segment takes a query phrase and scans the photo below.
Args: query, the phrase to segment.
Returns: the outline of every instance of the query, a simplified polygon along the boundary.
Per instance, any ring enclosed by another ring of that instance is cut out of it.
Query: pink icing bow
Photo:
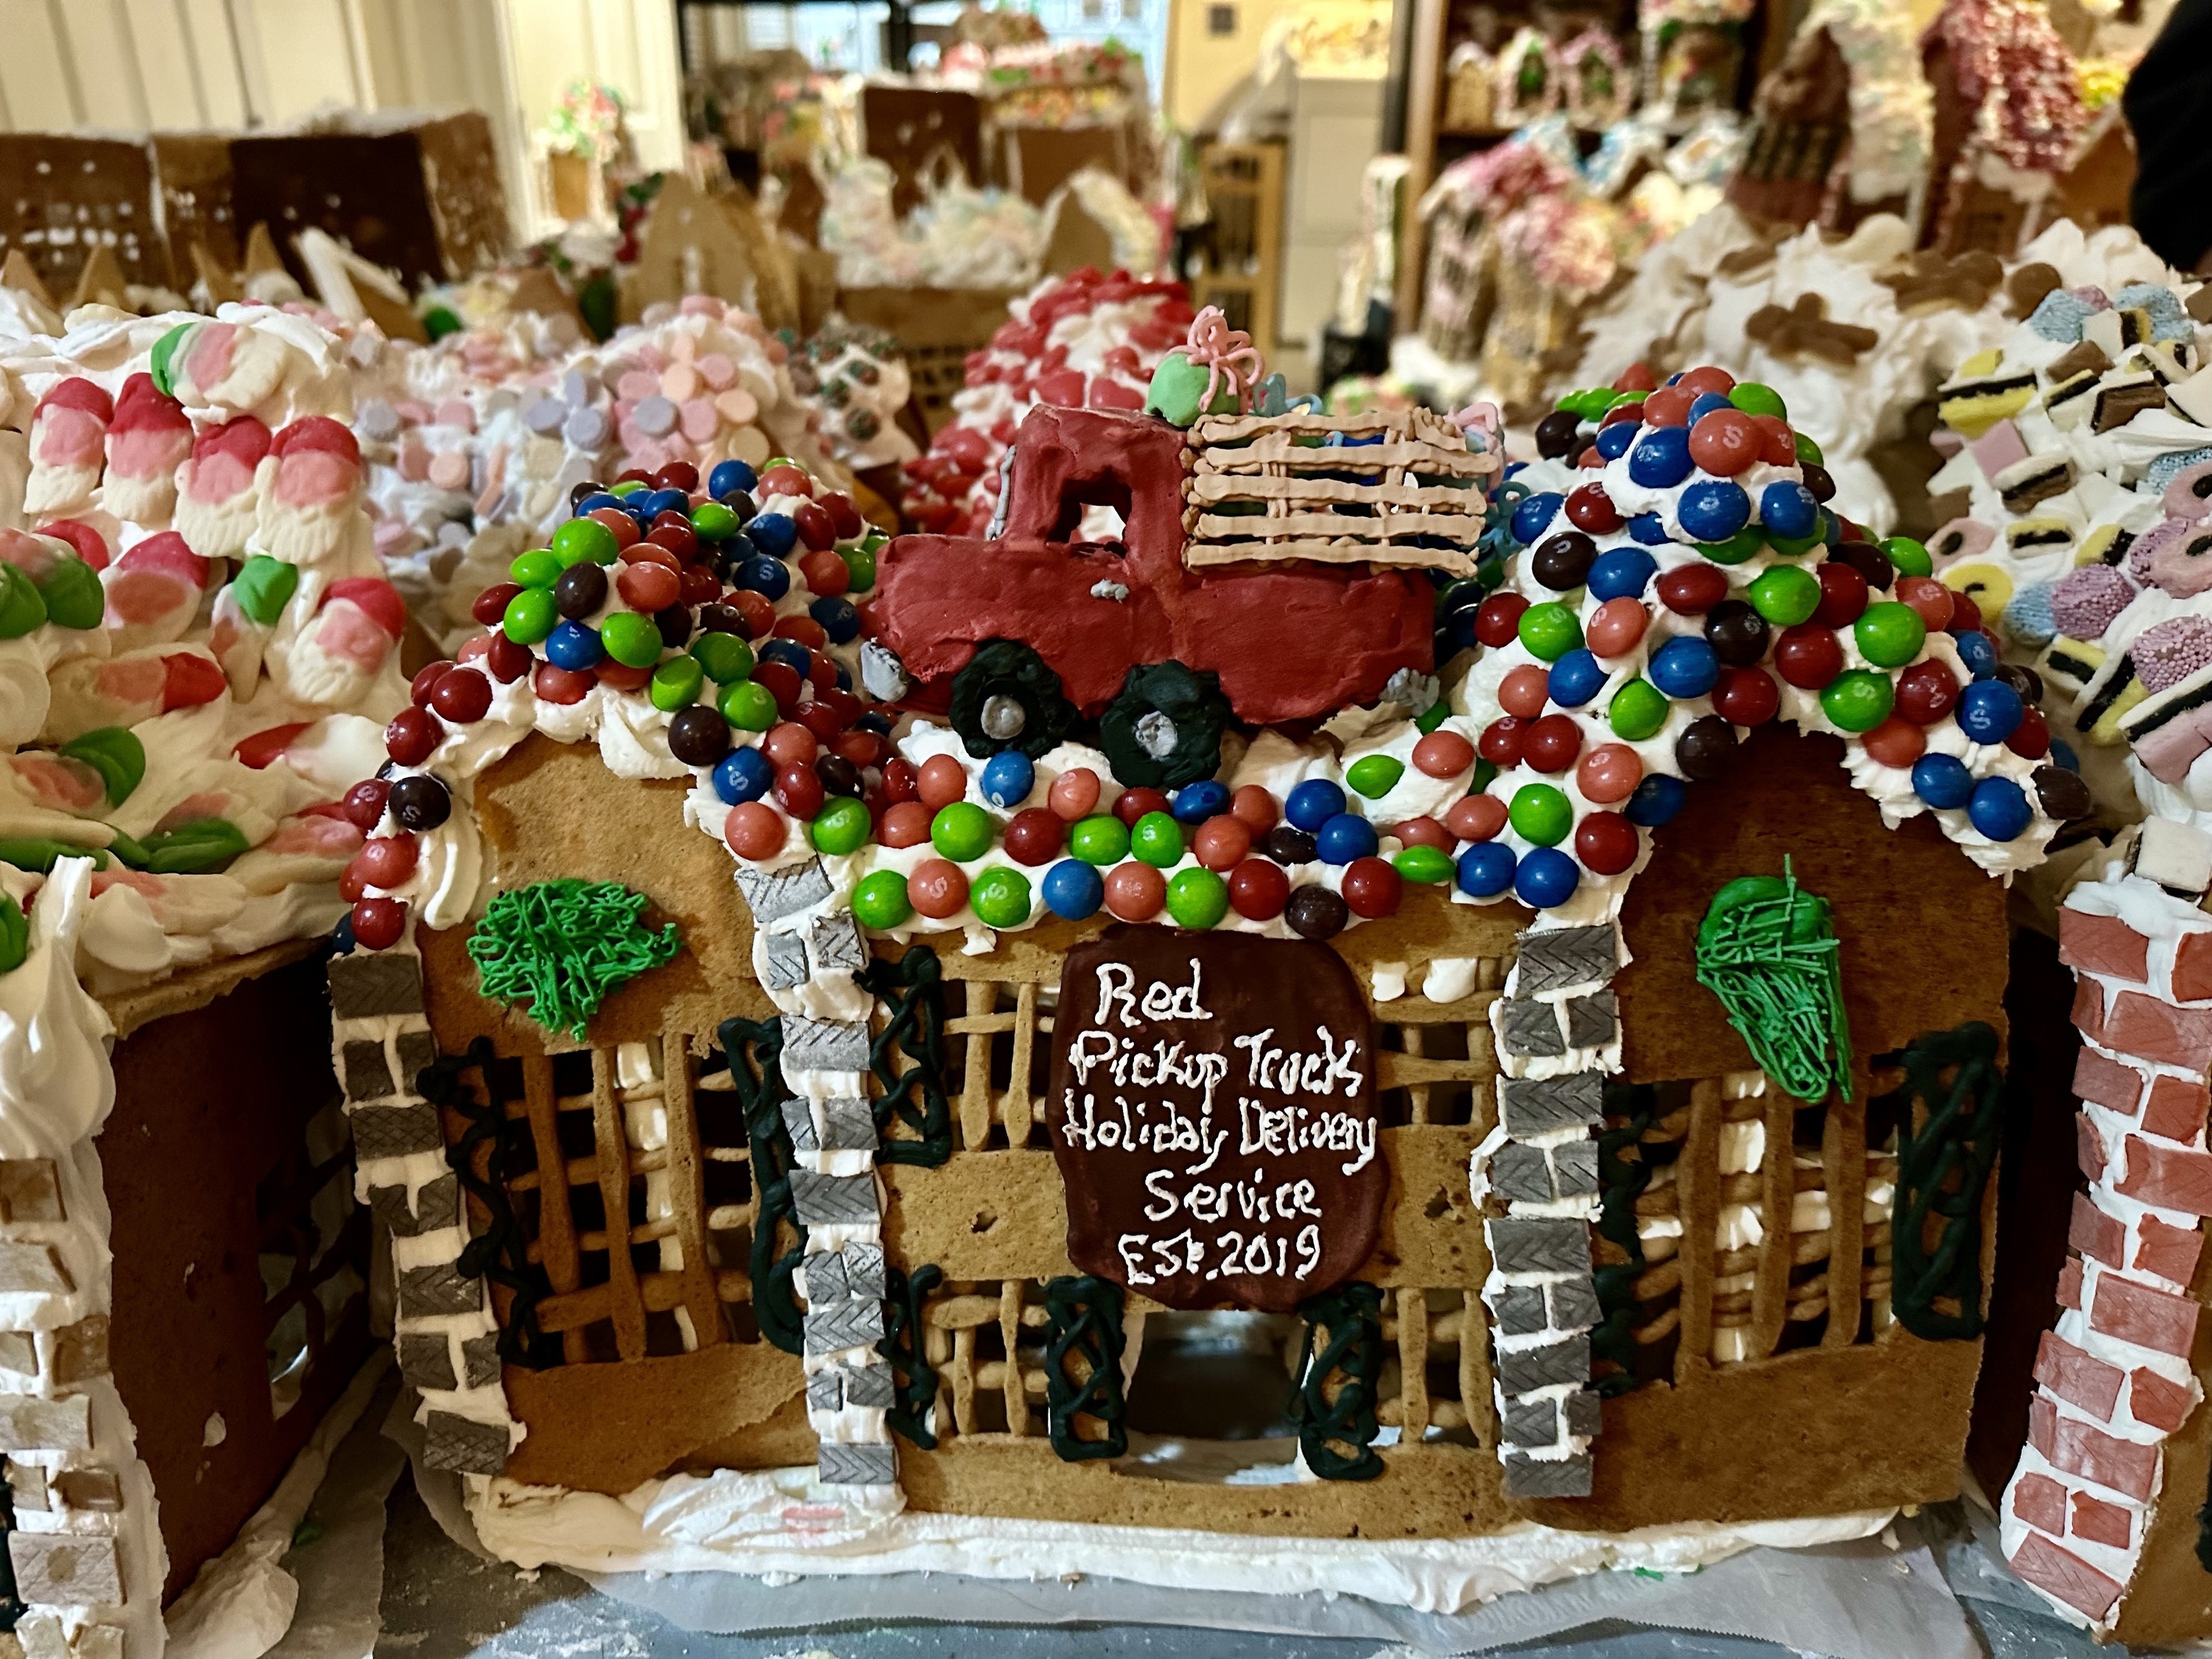
[[[1262,357],[1248,332],[1230,328],[1219,307],[1207,306],[1198,312],[1191,325],[1184,349],[1185,359],[1193,365],[1207,368],[1209,377],[1200,410],[1209,410],[1224,382],[1242,410],[1249,410],[1253,387],[1265,371]]]
[[[1469,404],[1451,415],[1449,422],[1463,432],[1479,435],[1480,441],[1479,447],[1483,453],[1499,453],[1502,418],[1496,404],[1486,402],[1476,402]]]

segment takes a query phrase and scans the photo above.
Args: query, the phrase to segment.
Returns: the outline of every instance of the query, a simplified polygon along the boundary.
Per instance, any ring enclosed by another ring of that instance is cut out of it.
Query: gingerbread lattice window
[[[353,1201],[353,1160],[349,1127],[341,1103],[334,1099],[306,1120],[297,1138],[260,1184],[255,1194],[259,1261],[264,1289],[264,1346],[275,1417],[282,1418],[295,1406],[354,1301],[363,1293],[368,1248],[368,1212]]]

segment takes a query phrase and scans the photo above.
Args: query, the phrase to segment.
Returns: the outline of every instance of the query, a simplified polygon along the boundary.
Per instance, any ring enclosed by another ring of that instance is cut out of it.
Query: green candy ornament
[[[230,586],[241,611],[259,627],[274,627],[296,590],[299,579],[298,567],[261,553],[248,557]]]
[[[142,782],[147,765],[143,743],[128,728],[112,726],[87,732],[61,746],[60,754],[93,767],[104,780],[108,805],[120,806]]]
[[[15,639],[29,634],[47,620],[47,608],[43,596],[27,574],[12,564],[0,563],[0,639]]]

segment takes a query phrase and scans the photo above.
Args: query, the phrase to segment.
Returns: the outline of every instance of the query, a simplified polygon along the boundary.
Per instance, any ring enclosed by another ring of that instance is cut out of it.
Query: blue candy
[[[1041,884],[1041,895],[1047,908],[1054,915],[1071,921],[1082,921],[1095,914],[1103,901],[1104,881],[1097,868],[1077,859],[1062,859],[1046,872]]]
[[[2017,691],[2000,679],[1978,679],[1961,690],[1954,714],[1958,725],[1973,742],[1984,744],[2001,744],[2021,725],[2026,709]]]
[[[639,493],[641,512],[648,521],[665,512],[672,512],[687,516],[691,504],[690,496],[685,491],[672,489]]]
[[[1985,680],[1994,674],[1998,665],[1998,656],[1995,647],[1986,635],[1978,630],[1966,630],[1952,637],[1962,661],[1976,681]]]
[[[1656,773],[1646,776],[1630,797],[1625,813],[1631,822],[1644,828],[1656,828],[1669,822],[1680,813],[1686,796],[1686,787],[1681,780],[1667,775]]]
[[[1035,784],[1035,768],[1028,757],[1018,749],[1008,749],[991,756],[985,763],[981,772],[981,791],[990,804],[1003,808],[1017,806],[1030,794]]]
[[[620,510],[627,510],[623,498],[608,492],[602,491],[586,497],[576,505],[572,516],[581,517],[599,509],[611,507]]]
[[[709,495],[718,499],[738,492],[753,490],[757,482],[757,473],[750,465],[741,459],[731,459],[718,463],[710,471],[708,477],[708,489]]]
[[[1696,481],[1683,489],[1676,509],[1682,530],[1693,541],[1708,544],[1722,542],[1735,535],[1750,521],[1751,502],[1746,491],[1732,479]]]
[[[1639,548],[1626,547],[1612,550],[1599,556],[1592,566],[1586,581],[1590,596],[1601,601],[1640,595],[1657,572],[1656,559]]]
[[[734,586],[760,592],[772,601],[782,599],[790,589],[790,574],[780,559],[763,551],[744,559],[737,566],[733,577]]]
[[[1345,811],[1346,797],[1340,787],[1325,779],[1310,779],[1293,786],[1285,801],[1285,817],[1294,828],[1310,833],[1317,832],[1325,822]]]
[[[1646,513],[1634,515],[1627,521],[1626,528],[1633,539],[1643,545],[1654,546],[1665,544],[1670,539],[1660,515],[1656,513]]]
[[[1771,536],[1795,539],[1814,533],[1820,523],[1820,505],[1802,483],[1789,480],[1778,480],[1768,484],[1760,492],[1759,505],[1760,521]]]
[[[1324,821],[1316,833],[1317,854],[1322,861],[1333,865],[1347,865],[1358,859],[1376,854],[1379,841],[1375,828],[1368,820],[1347,812],[1339,812]]]
[[[1668,640],[1650,659],[1647,672],[1651,684],[1670,697],[1680,699],[1704,696],[1717,684],[1720,665],[1713,647],[1702,637],[1682,635]]]
[[[1730,410],[1735,405],[1726,394],[1709,392],[1697,396],[1690,405],[1687,416],[1687,425],[1693,426],[1706,415],[1721,410]]]
[[[1201,823],[1229,809],[1231,793],[1226,786],[1217,781],[1205,780],[1183,787],[1171,796],[1171,812],[1176,820],[1186,824]]]
[[[1928,753],[1914,763],[1911,774],[1915,792],[1929,806],[1947,811],[1965,805],[1973,792],[1973,777],[1965,763],[1955,757],[1939,753]]]
[[[2051,742],[2047,758],[2050,763],[2064,769],[2078,773],[2081,769],[2077,754],[2067,743],[2054,738]]]
[[[1638,422],[1625,419],[1601,428],[1593,441],[1601,456],[1608,460],[1614,459],[1627,453],[1635,441],[1640,429]]]
[[[585,624],[570,619],[560,623],[544,641],[544,649],[548,660],[562,670],[578,671],[592,668],[603,659],[603,648],[598,631]]]
[[[1453,653],[1475,647],[1480,642],[1475,633],[1478,609],[1474,606],[1452,613],[1448,618],[1445,631]]]
[[[1640,486],[1655,489],[1670,489],[1684,481],[1693,470],[1686,428],[1680,427],[1659,427],[1646,429],[1630,453],[1628,468],[1631,480]]]
[[[1580,870],[1573,859],[1556,848],[1541,848],[1531,851],[1520,861],[1515,881],[1515,895],[1529,908],[1540,910],[1557,907],[1572,897],[1579,884]]]
[[[856,608],[847,599],[838,595],[816,598],[809,605],[809,614],[824,630],[832,644],[847,644],[858,636],[860,627]]]
[[[811,655],[806,647],[795,641],[782,637],[772,637],[758,645],[757,655],[763,662],[781,662],[792,667],[804,678],[811,667]]]
[[[717,795],[727,805],[735,805],[761,799],[772,786],[776,770],[772,762],[757,747],[740,747],[732,750],[715,765],[711,779]]]
[[[1549,700],[1563,708],[1579,708],[1589,702],[1605,685],[1609,675],[1588,647],[1577,647],[1558,659],[1551,666],[1547,686]]]
[[[1993,842],[2009,842],[2027,830],[2034,813],[2021,787],[2007,777],[1990,777],[1976,785],[1967,803],[1968,817],[1977,830]]]
[[[765,513],[756,515],[746,526],[747,532],[761,551],[780,559],[788,555],[796,543],[798,535],[795,521],[781,513]]]
[[[1544,532],[1559,513],[1564,503],[1564,496],[1559,493],[1540,492],[1526,496],[1514,509],[1510,522],[1511,532],[1516,540],[1524,544],[1533,544]]]
[[[1518,860],[1510,845],[1493,841],[1473,845],[1458,857],[1456,883],[1462,890],[1474,897],[1490,897],[1503,893],[1512,884]]]

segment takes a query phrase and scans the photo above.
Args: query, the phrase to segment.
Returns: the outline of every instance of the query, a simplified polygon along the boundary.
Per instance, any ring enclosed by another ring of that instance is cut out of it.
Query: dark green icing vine
[[[1595,1267],[1593,1280],[1601,1311],[1601,1321],[1590,1334],[1593,1359],[1617,1369],[1594,1371],[1591,1389],[1606,1398],[1626,1392],[1638,1383],[1634,1331],[1637,1306],[1632,1287],[1648,1267],[1638,1232],[1635,1202],[1647,1188],[1656,1167],[1649,1158],[1650,1147],[1633,1159],[1624,1155],[1637,1147],[1659,1115],[1657,1090],[1648,1085],[1607,1086],[1606,1105],[1607,1123],[1596,1138],[1601,1209],[1595,1226],[1600,1237],[1621,1248],[1629,1260]]]
[[[886,1334],[876,1346],[895,1376],[895,1402],[886,1412],[886,1424],[921,1449],[935,1449],[939,1440],[928,1419],[940,1386],[938,1374],[926,1356],[924,1310],[927,1296],[943,1281],[943,1273],[935,1264],[925,1264],[908,1275],[895,1267],[887,1269],[884,1308]]]
[[[1127,1450],[1121,1366],[1126,1340],[1122,1327],[1123,1296],[1120,1286],[1094,1276],[1062,1276],[1046,1282],[1043,1297],[1048,1315],[1045,1364],[1048,1384],[1048,1424],[1050,1443],[1062,1461],[1083,1461],[1120,1456]],[[1079,1435],[1079,1421],[1087,1417],[1104,1431],[1098,1438]],[[1079,1356],[1087,1368],[1080,1377],[1070,1369],[1070,1359]]]
[[[1300,1304],[1299,1312],[1306,1322],[1300,1369],[1293,1384],[1292,1409],[1305,1465],[1323,1480],[1372,1480],[1382,1474],[1385,1464],[1371,1445],[1379,1431],[1375,1411],[1376,1388],[1383,1358],[1380,1288],[1371,1284],[1349,1283],[1315,1295]],[[1332,1399],[1326,1388],[1333,1377],[1340,1383]]]
[[[1948,1032],[1923,1034],[1901,1054],[1905,1083],[1878,1104],[1896,1113],[1899,1170],[1892,1231],[1893,1272],[1892,1304],[1897,1321],[1915,1335],[1930,1340],[1972,1339],[1981,1334],[1982,1200],[2000,1147],[2003,1079],[1996,1060],[2000,1041],[1992,1027],[1977,1020]],[[1915,1105],[1926,1109],[1926,1122],[1915,1131]],[[1937,1308],[1939,1299],[1956,1303],[1955,1314]],[[1936,1242],[1926,1242],[1932,1220]]]
[[[877,958],[855,978],[885,1008],[888,1020],[871,1042],[870,1066],[882,1090],[872,1108],[879,1146],[879,1161],[933,1167],[945,1164],[953,1150],[951,1109],[945,1081],[943,1053],[944,1001],[941,966],[934,950],[915,945],[896,961]],[[894,1043],[908,1063],[903,1073],[896,1069],[892,1053]],[[911,1132],[912,1138],[895,1138],[889,1133],[895,1122]]]
[[[781,1070],[781,1025],[778,1018],[758,1022],[733,1018],[723,1022],[716,1034],[746,1121],[757,1212],[750,1238],[749,1264],[754,1316],[764,1338],[776,1346],[793,1354],[803,1352],[804,1314],[793,1286],[793,1276],[806,1249],[808,1233],[797,1218],[789,1179],[794,1157],[782,1112],[783,1103],[793,1097]],[[777,1249],[778,1233],[787,1227],[797,1241],[783,1252]]]
[[[505,1362],[538,1370],[560,1364],[564,1357],[561,1340],[539,1329],[537,1305],[553,1293],[544,1267],[529,1261],[527,1233],[509,1198],[509,1182],[526,1172],[522,1154],[535,1152],[528,1119],[509,1116],[496,1067],[497,1057],[489,1040],[478,1037],[462,1056],[443,1055],[420,1073],[415,1085],[426,1100],[460,1117],[465,1126],[459,1139],[447,1147],[446,1158],[463,1189],[482,1205],[489,1221],[457,1259],[456,1270],[464,1278],[480,1278],[510,1292],[513,1298],[497,1331],[497,1352]],[[560,1170],[540,1170],[541,1180],[559,1180]],[[482,1097],[462,1074],[475,1072]],[[478,1149],[484,1150],[483,1174],[477,1173]]]

